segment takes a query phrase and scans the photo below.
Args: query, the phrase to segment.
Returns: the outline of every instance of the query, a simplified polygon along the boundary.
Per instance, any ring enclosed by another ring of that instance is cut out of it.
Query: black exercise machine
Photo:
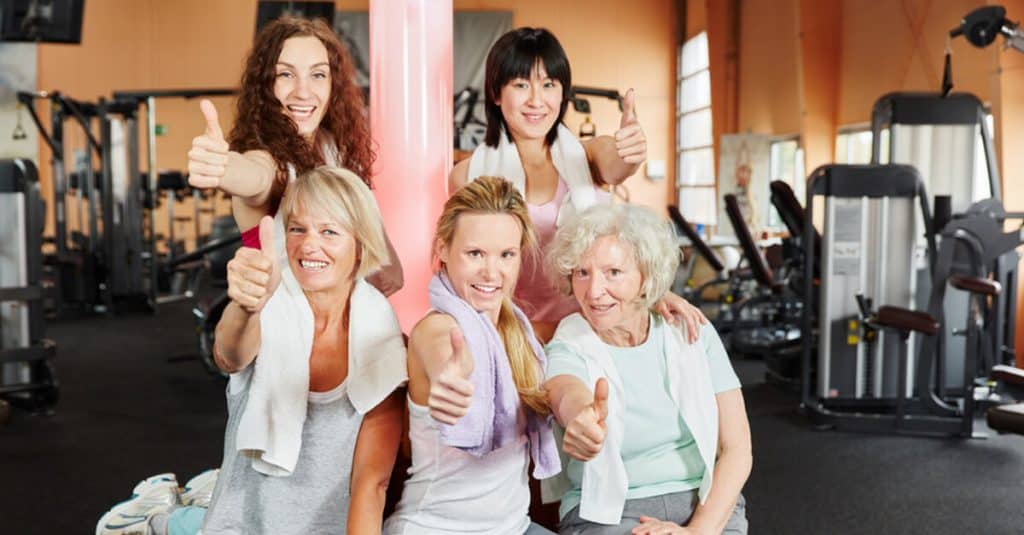
[[[237,94],[237,89],[184,89],[180,90],[149,90],[115,91],[112,100],[123,114],[128,132],[137,132],[139,116],[144,105],[146,112],[146,152],[147,168],[145,178],[139,190],[146,192],[145,206],[149,211],[138,210],[126,215],[124,232],[139,249],[138,259],[146,261],[126,272],[122,282],[144,298],[149,308],[154,309],[158,304],[192,297],[187,294],[158,295],[161,287],[161,279],[166,280],[165,264],[173,263],[173,248],[162,258],[157,249],[158,238],[152,209],[156,206],[158,192],[163,191],[167,194],[169,204],[174,204],[179,184],[170,184],[170,177],[165,183],[166,189],[161,190],[157,163],[156,140],[157,135],[156,104],[157,99],[172,98],[193,99],[214,96],[229,96]],[[137,171],[140,149],[137,135],[129,135],[125,140],[124,151],[127,155],[130,182],[140,175]],[[173,210],[169,206],[169,233],[173,232],[174,225],[179,221],[174,219]]]
[[[800,376],[800,358],[799,349],[803,340],[798,320],[804,307],[801,299],[790,290],[785,279],[778,279],[755,241],[743,216],[738,200],[734,194],[726,194],[724,198],[727,216],[732,224],[738,241],[753,278],[757,283],[757,290],[753,295],[738,302],[733,314],[733,321],[728,338],[730,348],[738,353],[760,356],[766,361],[768,379],[786,386],[794,387],[798,384]]]
[[[668,205],[669,216],[675,227],[689,242],[693,248],[693,253],[680,268],[685,277],[685,285],[676,289],[678,294],[700,308],[720,333],[725,334],[732,326],[732,308],[742,294],[743,281],[749,280],[749,275],[743,277],[739,270],[728,270],[721,259],[694,229],[675,205]],[[698,256],[704,259],[714,272],[712,278],[697,284],[693,278],[696,262]],[[718,292],[710,291],[718,287]]]
[[[43,241],[54,245],[54,252],[45,256],[47,287],[53,288],[49,301],[56,316],[63,316],[74,310],[83,311],[102,310],[104,304],[99,280],[104,271],[102,246],[97,220],[103,210],[97,193],[100,184],[94,170],[92,154],[102,157],[101,145],[92,132],[93,121],[100,115],[96,104],[73,99],[57,91],[23,92],[17,92],[19,106],[27,109],[41,137],[51,151],[52,199],[51,206],[54,223],[54,237]],[[77,123],[86,140],[84,158],[79,170],[67,172],[64,124],[70,119]],[[66,202],[70,190],[75,192],[77,208],[77,228],[69,232]],[[35,107],[36,100],[46,101],[50,109],[50,129],[44,127]]]
[[[58,385],[53,361],[56,355],[56,344],[45,337],[45,321],[43,307],[42,271],[43,267],[41,248],[44,224],[44,204],[41,198],[37,170],[33,163],[26,159],[0,160],[0,225],[4,238],[0,240],[0,396],[12,405],[32,410],[51,410],[58,400]]]

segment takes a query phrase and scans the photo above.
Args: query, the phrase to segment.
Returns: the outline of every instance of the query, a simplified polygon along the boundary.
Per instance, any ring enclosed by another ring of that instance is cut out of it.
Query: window
[[[835,163],[850,164],[870,164],[872,151],[872,134],[870,125],[856,125],[854,126],[840,128],[836,139],[835,154]],[[881,131],[880,161],[884,163],[889,161],[889,130],[886,128]]]
[[[899,162],[914,162],[924,176],[926,185],[930,194],[947,193],[956,188],[952,185],[959,179],[948,176],[952,169],[959,169],[963,161],[958,156],[962,154],[962,135],[956,132],[964,127],[955,125],[896,125],[897,146],[895,150]],[[870,163],[872,150],[872,133],[869,125],[856,125],[840,128],[836,140],[835,162],[839,163],[856,164]],[[988,178],[988,173],[980,130],[976,128],[973,158],[973,170],[971,200],[976,201],[991,196]],[[889,163],[891,143],[889,127],[880,131],[880,163]],[[992,114],[988,112],[985,119],[990,134],[994,137],[994,123]]]
[[[716,219],[716,195],[711,108],[708,44],[706,31],[687,40],[679,50],[677,80],[677,139],[676,166],[678,206],[685,217],[696,224],[714,224]]]

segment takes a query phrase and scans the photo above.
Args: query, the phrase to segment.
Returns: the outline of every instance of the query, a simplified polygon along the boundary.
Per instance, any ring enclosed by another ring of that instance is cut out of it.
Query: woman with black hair
[[[482,176],[500,176],[512,181],[527,201],[530,218],[538,235],[541,251],[550,242],[557,227],[571,215],[608,198],[599,186],[620,184],[637,171],[646,158],[646,137],[636,115],[634,90],[630,89],[623,98],[621,124],[613,136],[603,135],[580,141],[562,123],[568,105],[572,85],[570,64],[562,46],[551,32],[542,28],[517,28],[500,37],[489,52],[486,62],[485,87],[485,107],[488,123],[484,143],[475,150],[472,157],[457,164],[449,176],[449,192],[453,193],[466,184]],[[559,294],[543,272],[540,261],[526,261],[514,296],[530,317],[539,338],[547,342],[561,318],[577,310],[578,305],[571,299]],[[699,333],[699,324],[706,321],[701,312],[670,292],[657,306],[667,319],[678,313],[687,324],[689,333]]]

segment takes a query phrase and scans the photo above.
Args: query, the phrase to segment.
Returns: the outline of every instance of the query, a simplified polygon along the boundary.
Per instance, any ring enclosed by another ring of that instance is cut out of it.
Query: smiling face
[[[327,291],[338,288],[346,288],[352,282],[359,255],[359,247],[354,237],[337,221],[322,210],[309,210],[299,203],[287,221],[286,230],[286,250],[291,271],[302,289],[311,292]]]
[[[635,324],[647,313],[640,295],[643,278],[631,246],[612,235],[599,236],[584,253],[571,275],[572,291],[581,308],[582,314],[597,333],[616,329],[625,328]]]
[[[455,229],[450,244],[438,243],[437,254],[444,266],[455,292],[476,311],[486,313],[491,320],[496,323],[503,299],[511,296],[518,277],[521,263],[522,228],[519,220],[510,214],[469,213],[460,215],[455,225]]]
[[[549,77],[543,64],[539,60],[531,70],[529,78],[513,78],[503,86],[497,103],[512,135],[517,140],[544,139],[557,121],[563,98],[563,87],[559,81]]]
[[[274,94],[284,107],[284,113],[293,120],[302,136],[310,139],[318,128],[330,101],[331,85],[331,74],[327,50],[321,41],[312,35],[288,38],[283,45],[275,67]]]

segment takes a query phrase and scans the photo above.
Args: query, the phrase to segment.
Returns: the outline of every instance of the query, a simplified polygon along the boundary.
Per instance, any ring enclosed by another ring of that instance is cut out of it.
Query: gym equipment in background
[[[674,292],[688,300],[695,306],[701,309],[722,336],[726,336],[732,327],[734,306],[741,301],[744,294],[744,288],[750,280],[749,274],[744,275],[737,269],[728,269],[722,259],[703,239],[681,213],[676,205],[668,205],[668,213],[675,227],[689,242],[694,249],[687,261],[680,264],[680,270],[683,276],[683,286],[673,287]],[[694,279],[698,257],[703,258],[714,274],[710,279],[698,283]]]
[[[93,124],[99,115],[97,104],[75,100],[57,91],[21,92],[16,95],[20,105],[28,111],[41,137],[51,151],[52,200],[50,204],[54,222],[54,234],[52,238],[44,238],[44,243],[54,245],[54,252],[44,257],[46,285],[53,290],[47,300],[56,316],[60,317],[76,312],[102,311],[105,306],[99,279],[104,271],[102,243],[97,222],[103,210],[97,191],[99,186],[91,154],[102,157],[102,148],[92,132]],[[65,122],[74,119],[85,141],[86,147],[73,147],[66,143]],[[50,107],[50,125],[48,130],[42,123],[35,107],[36,101],[45,101]],[[76,224],[71,228],[67,210],[68,195],[74,193]],[[69,173],[66,161],[69,149],[73,155],[79,149],[75,171]]]
[[[56,355],[56,343],[45,338],[45,321],[43,311],[42,266],[43,202],[41,198],[37,170],[33,163],[26,159],[0,160],[0,227],[4,235],[0,242],[0,396],[15,406],[35,411],[52,409],[58,400],[58,385],[53,361]]]
[[[191,99],[215,96],[229,96],[237,94],[236,89],[188,89],[184,90],[157,90],[115,91],[111,100],[101,104],[106,112],[103,129],[105,206],[113,207],[108,225],[114,232],[104,233],[111,253],[111,292],[115,299],[142,303],[152,311],[159,304],[191,298],[191,284],[178,284],[176,288],[170,288],[166,281],[173,277],[169,272],[194,267],[191,263],[175,258],[175,251],[182,252],[173,242],[174,227],[179,220],[175,219],[173,207],[183,186],[184,177],[180,174],[167,173],[162,184],[157,163],[157,146],[156,100],[163,98],[178,98]],[[170,242],[165,252],[158,251],[154,211],[160,191],[166,194]],[[138,129],[142,106],[146,108],[146,155],[147,167],[144,179],[140,178]],[[196,273],[187,273],[186,277],[194,279]],[[115,212],[121,217],[116,220],[112,217]]]
[[[889,128],[889,162],[914,166],[919,172],[928,195],[927,204],[931,207],[936,199],[948,200],[948,214],[965,213],[974,202],[988,198],[1001,199],[1000,179],[994,146],[986,117],[988,112],[978,98],[971,94],[955,93],[946,96],[936,93],[890,93],[877,100],[872,113],[872,130],[873,134],[872,163],[881,163],[881,130]],[[964,389],[963,360],[965,338],[954,335],[953,329],[966,324],[969,295],[958,289],[951,289],[945,296],[944,324],[940,343],[947,349],[943,353],[952,360],[937,363],[937,372],[943,378],[938,387],[943,391]],[[994,279],[1002,284],[1006,291],[995,297],[997,309],[1008,311],[1007,324],[1012,326],[1015,318],[1015,308],[1006,306],[1006,302],[1015,303],[1016,286],[1007,284],[1015,275],[1017,263],[1008,259],[996,259],[997,265],[992,268]],[[917,274],[914,298],[909,307],[924,310],[931,291],[931,272],[921,268]],[[1012,329],[998,328],[989,333],[993,347],[1014,347]],[[916,232],[916,255],[923,256],[924,246],[923,231]],[[921,225],[919,219],[910,223]]]
[[[997,345],[999,333],[1009,332],[1012,341],[1015,299],[1007,303],[1004,295],[1016,287],[1016,273],[1012,272],[1002,281],[991,278],[999,266],[1009,264],[1016,266],[1020,258],[1015,249],[1024,243],[1024,225],[1008,232],[1003,230],[1010,219],[1023,220],[1024,214],[1007,214],[997,199],[985,199],[972,204],[964,214],[955,214],[941,231],[927,313],[941,323],[949,323],[946,331],[963,340],[964,353],[955,353],[937,337],[924,337],[919,351],[916,386],[926,409],[932,414],[949,419],[961,419],[961,436],[971,436],[975,409],[979,401],[1003,402],[998,397],[994,397],[989,379],[992,368],[1014,364],[1014,354],[1012,347]],[[953,323],[948,316],[945,295],[950,287],[969,295],[966,318],[962,323]],[[956,363],[962,374],[961,388],[950,388],[940,365]]]
[[[478,145],[483,142],[486,131],[486,123],[474,114],[479,101],[480,90],[472,87],[465,87],[454,96],[453,115],[455,119],[454,126],[454,150],[472,151]],[[458,118],[461,111],[462,117]]]
[[[801,298],[790,289],[788,281],[772,268],[756,243],[744,218],[736,195],[727,193],[724,197],[727,216],[730,220],[753,279],[758,284],[752,295],[739,301],[734,308],[732,325],[728,332],[728,343],[731,350],[743,354],[762,357],[766,362],[766,378],[772,382],[791,388],[796,388],[800,380],[800,348],[807,338],[803,336],[799,321],[802,311],[808,309]]]
[[[614,89],[608,89],[585,86],[573,85],[569,94],[569,99],[572,104],[575,111],[584,114],[589,114],[591,111],[589,100],[581,97],[586,96],[602,97],[616,102],[620,113],[623,108],[623,102],[624,96]]]
[[[1008,365],[998,365],[992,368],[991,378],[996,382],[997,390],[1001,396],[1014,399],[1018,403],[1009,403],[989,408],[986,412],[986,422],[991,429],[1001,433],[1007,433],[1024,434],[1024,370]]]
[[[918,271],[929,271],[935,248],[931,217],[922,180],[917,170],[908,165],[827,165],[816,168],[809,181],[805,200],[804,241],[808,257],[815,257],[820,244],[820,285],[816,318],[810,306],[804,309],[802,328],[807,340],[816,340],[803,346],[802,402],[813,422],[842,429],[898,431],[926,431],[935,429],[928,418],[918,419],[910,413],[923,413],[921,409],[908,410],[905,406],[914,401],[909,378],[913,376],[913,351],[920,335],[931,336],[933,322],[921,321],[925,328],[910,329],[898,335],[880,327],[865,333],[859,297],[887,305],[879,310],[878,324],[888,325],[889,314],[913,310]],[[824,197],[824,222],[820,243],[814,239],[813,204],[815,197]],[[813,295],[813,263],[805,263],[803,295]],[[917,221],[921,220],[927,235],[927,256],[916,256],[917,237],[923,233]],[[871,337],[871,344],[860,343],[865,336]],[[920,205],[920,215],[915,211],[915,201]]]
[[[1002,6],[994,5],[980,7],[972,11],[963,18],[960,25],[950,30],[949,37],[953,38],[963,35],[967,41],[976,47],[983,48],[993,43],[998,36],[1002,35],[1005,39],[1005,46],[1024,53],[1024,32],[1020,29],[1019,24],[1006,19],[1006,9]]]
[[[991,345],[1013,320],[1003,295],[1008,287],[996,278],[1001,265],[1018,263],[1016,248],[1024,242],[1023,230],[1003,231],[1008,219],[1024,219],[1024,214],[1007,214],[997,199],[984,199],[951,216],[937,234],[929,209],[925,187],[918,171],[908,165],[825,165],[812,173],[806,200],[805,239],[812,257],[818,244],[812,237],[813,201],[816,196],[824,197],[825,214],[821,242],[821,286],[817,326],[807,309],[803,321],[804,333],[817,332],[816,345],[808,344],[803,351],[804,379],[802,402],[813,422],[838,429],[975,437],[975,417],[985,405],[1009,402],[993,386],[996,370],[1013,362],[1013,353],[1010,347]],[[928,273],[930,281],[927,307],[915,307],[919,272]],[[960,291],[968,297],[958,314],[950,315],[949,291]],[[960,387],[949,388],[949,372],[942,365],[956,365]],[[926,259],[916,254],[918,236],[922,229],[928,246]],[[813,267],[805,266],[805,290],[810,293]],[[945,343],[945,332],[961,340],[955,349]],[[1016,286],[1015,273],[1006,282]]]
[[[806,248],[803,242],[804,238],[804,210],[789,184],[780,180],[770,182],[770,200],[772,204],[790,235],[783,239],[783,256],[788,264],[786,270],[791,273],[802,281],[805,262],[812,262],[815,278],[820,276],[820,257],[808,258],[806,254]],[[821,251],[820,234],[815,230],[813,235],[816,245],[816,250]],[[803,284],[797,281],[795,285],[791,286],[797,292],[803,292]]]

